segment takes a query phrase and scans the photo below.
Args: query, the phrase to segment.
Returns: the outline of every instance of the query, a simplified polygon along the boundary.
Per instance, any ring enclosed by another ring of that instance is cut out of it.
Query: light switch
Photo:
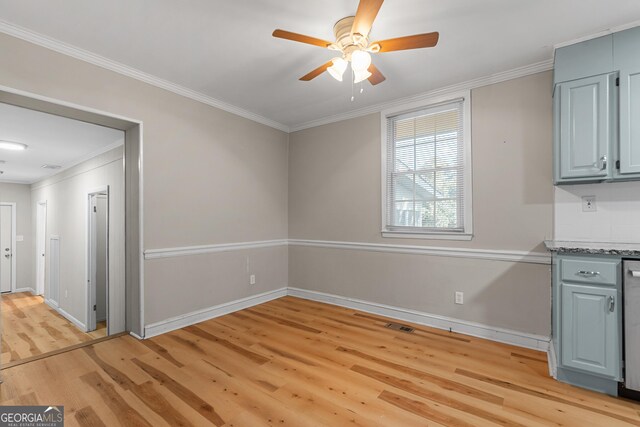
[[[24,236],[22,235],[16,235],[16,240],[17,242],[21,242],[24,241]]]

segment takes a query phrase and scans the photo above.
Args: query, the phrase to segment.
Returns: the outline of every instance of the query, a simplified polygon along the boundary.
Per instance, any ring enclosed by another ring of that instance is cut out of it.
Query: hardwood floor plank
[[[439,386],[444,389],[453,391],[462,394],[491,403],[499,405],[503,403],[503,397],[486,392],[470,386],[425,372],[392,362],[370,355],[361,352],[357,350],[349,349],[345,347],[340,347],[336,350],[357,356],[365,360],[371,361],[382,366],[402,372],[416,378],[422,379]]]
[[[135,384],[128,376],[109,364],[107,363],[98,356],[93,346],[88,346],[83,348],[83,350],[93,361],[97,365],[117,384],[125,390],[129,390],[133,388]]]
[[[74,417],[79,425],[89,427],[107,427],[98,416],[90,405],[75,412]]]
[[[447,426],[456,427],[477,427],[475,425],[441,411],[436,410],[420,401],[407,398],[398,394],[385,390],[380,394],[379,398],[384,401],[402,409],[420,416],[424,418]]]
[[[131,391],[146,405],[157,414],[163,418],[168,424],[170,426],[188,427],[193,425],[177,410],[172,406],[168,400],[155,390],[154,385],[151,381],[149,381],[139,385],[135,384],[131,387]]]
[[[131,360],[154,379],[169,390],[199,413],[205,418],[214,424],[219,427],[223,425],[224,421],[212,406],[203,400],[193,392],[159,370],[135,358]]]
[[[433,392],[425,388],[418,386],[410,381],[401,379],[388,374],[364,367],[365,366],[355,365],[352,370],[375,379],[386,384],[405,391],[409,393],[432,401],[466,413],[471,414],[495,424],[505,426],[523,427],[523,425],[512,420],[509,420],[497,414],[499,408],[494,407],[491,413],[491,409],[485,410],[480,408],[446,396],[442,394]]]
[[[141,343],[146,346],[153,351],[179,368],[184,366],[183,364],[174,358],[168,350],[157,343],[152,338],[150,339],[142,340]]]
[[[152,427],[147,421],[118,394],[114,386],[104,380],[96,371],[85,374],[80,379],[94,389],[100,394],[103,400],[116,416],[122,425],[131,426]]]
[[[583,409],[588,409],[589,411],[615,418],[633,425],[640,426],[640,420],[637,420],[623,416],[611,411],[604,411],[598,408],[577,403],[570,400],[556,397],[555,396],[543,393],[515,384],[462,369],[457,369],[455,373],[462,375],[502,387],[506,389],[542,399],[577,407]]]
[[[205,331],[197,326],[190,326],[183,329],[185,331],[204,339],[222,346],[237,353],[238,354],[257,364],[263,364],[269,361],[268,358],[257,353],[247,350],[224,339],[216,337],[215,335]]]
[[[245,311],[253,315],[265,318],[281,325],[287,326],[293,328],[299,329],[303,331],[318,334],[322,332],[317,329],[309,327],[299,323],[294,322],[275,316],[259,312],[253,309],[246,309]]]

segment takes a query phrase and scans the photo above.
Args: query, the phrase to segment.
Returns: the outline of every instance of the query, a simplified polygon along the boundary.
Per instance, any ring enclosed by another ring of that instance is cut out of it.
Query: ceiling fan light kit
[[[346,60],[341,57],[336,57],[331,60],[333,65],[327,68],[327,70],[332,77],[339,81],[343,81],[343,75],[347,67],[348,63]]]
[[[273,32],[274,37],[313,45],[340,52],[341,56],[337,56],[299,79],[303,81],[309,81],[326,71],[336,80],[341,81],[348,64],[351,64],[354,79],[352,83],[359,83],[367,79],[373,86],[383,82],[385,78],[372,62],[371,53],[378,53],[432,47],[438,43],[439,33],[435,32],[378,41],[371,43],[369,39],[369,34],[374,21],[383,3],[383,0],[360,0],[357,11],[355,16],[350,16],[340,19],[334,26],[335,43],[308,36],[278,29]]]

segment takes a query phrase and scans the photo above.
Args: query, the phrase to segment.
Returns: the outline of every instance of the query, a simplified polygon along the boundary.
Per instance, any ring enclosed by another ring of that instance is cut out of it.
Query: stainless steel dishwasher
[[[623,261],[624,281],[624,320],[625,342],[625,388],[629,390],[640,391],[640,261],[630,260]]]

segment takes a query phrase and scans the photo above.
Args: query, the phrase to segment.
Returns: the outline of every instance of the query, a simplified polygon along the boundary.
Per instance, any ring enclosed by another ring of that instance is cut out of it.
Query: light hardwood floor
[[[387,319],[361,312],[289,297],[284,298],[143,341],[124,336],[2,371],[1,404],[65,404],[66,425],[125,426],[346,426],[479,426],[488,425],[521,426],[640,426],[640,404],[564,385],[548,377],[546,354],[417,325],[413,334],[383,328]]]
[[[83,332],[46,304],[41,296],[35,296],[27,292],[7,294],[1,296],[0,308],[2,316],[2,333],[0,362],[2,365],[64,348],[106,336],[106,324],[102,322],[98,324],[98,329],[89,333]]]

